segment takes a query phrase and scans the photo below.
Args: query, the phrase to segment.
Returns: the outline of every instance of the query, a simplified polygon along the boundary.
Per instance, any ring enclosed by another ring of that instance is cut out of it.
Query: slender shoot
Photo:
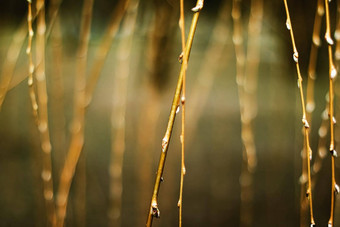
[[[179,106],[180,96],[182,88],[183,82],[183,75],[185,71],[185,67],[182,63],[177,85],[172,104],[168,123],[166,132],[164,137],[162,140],[162,150],[160,158],[155,182],[151,201],[149,209],[148,214],[146,225],[148,227],[152,226],[153,217],[160,218],[160,211],[158,207],[158,195],[161,181],[163,180],[163,176],[162,178],[165,162],[166,156],[171,135],[177,110]],[[203,7],[204,0],[198,0],[195,7],[192,10],[194,13],[191,25],[186,44],[185,52],[183,56],[183,60],[184,58],[188,61],[191,48],[195,32],[197,25],[200,12]]]
[[[178,202],[179,212],[179,227],[183,226],[182,225],[183,200],[183,192],[184,176],[186,172],[185,163],[185,110],[186,88],[186,78],[187,60],[185,57],[183,60],[184,70],[183,74],[182,91],[182,96],[181,100],[182,108],[182,130],[180,138],[181,144],[181,168],[180,187],[179,198]],[[180,0],[180,14],[179,25],[181,32],[182,52],[183,56],[184,56],[186,52],[185,45],[185,28],[184,7],[184,0]]]
[[[28,79],[29,93],[32,106],[33,114],[36,124],[38,123],[38,106],[36,98],[36,94],[35,94],[33,74],[35,69],[34,68],[33,58],[32,53],[32,42],[34,34],[34,32],[32,26],[32,4],[31,0],[28,0],[28,12],[27,16],[28,32],[28,45],[26,51],[29,61],[29,70]]]
[[[114,74],[113,102],[111,120],[111,145],[110,178],[110,199],[109,216],[110,226],[121,226],[123,185],[123,164],[126,142],[125,128],[126,130],[126,112],[128,88],[128,83],[130,71],[131,55],[133,37],[136,21],[137,12],[139,0],[131,0],[128,7],[126,16],[122,25],[122,32],[126,37],[119,44],[117,52],[117,66]]]
[[[328,0],[325,0],[326,24],[326,28],[325,39],[328,45],[329,69],[329,111],[330,133],[330,145],[329,150],[331,154],[331,169],[332,173],[331,182],[331,204],[330,217],[328,222],[328,226],[331,227],[334,225],[334,209],[335,204],[334,202],[335,198],[335,193],[337,193],[339,187],[336,183],[335,176],[335,158],[337,155],[335,148],[334,137],[334,125],[336,122],[334,115],[334,81],[337,75],[337,71],[333,62],[332,46],[334,42],[331,36],[330,20],[329,9],[329,4]]]
[[[86,67],[87,61],[88,45],[90,37],[90,33],[92,14],[93,0],[85,0],[83,7],[80,34],[79,46],[77,52],[77,63],[75,83],[74,106],[74,114],[72,122],[71,135],[71,139],[66,159],[61,173],[58,191],[57,208],[57,226],[63,227],[66,215],[68,199],[70,189],[76,166],[78,162],[84,143],[84,128],[85,106]]]
[[[302,77],[300,72],[299,59],[299,55],[295,44],[295,40],[291,21],[288,7],[287,0],[284,0],[284,2],[286,13],[287,18],[286,22],[286,26],[290,33],[292,43],[293,51],[293,59],[296,65],[297,74],[298,78],[298,86],[300,94],[301,103],[302,109],[302,121],[304,129],[304,146],[306,154],[307,160],[307,167],[308,185],[307,189],[306,196],[309,200],[310,214],[310,220],[311,226],[315,226],[315,223],[313,213],[312,198],[311,177],[311,173],[310,162],[312,158],[312,151],[310,147],[309,136],[309,127],[310,127],[306,117],[306,113],[305,102],[302,84]]]

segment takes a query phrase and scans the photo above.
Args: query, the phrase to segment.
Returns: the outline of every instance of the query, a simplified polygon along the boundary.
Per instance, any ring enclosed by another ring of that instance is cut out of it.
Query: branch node
[[[197,3],[197,4],[194,8],[190,9],[195,13],[199,12],[199,10],[200,12],[203,7],[203,0],[199,0]]]
[[[156,218],[160,218],[160,211],[156,204],[152,206],[152,216]]]
[[[334,42],[331,37],[329,33],[327,32],[325,35],[325,39],[329,45],[333,45],[334,43]]]
[[[339,185],[337,184],[335,184],[334,189],[336,194],[339,194],[340,190]]]
[[[162,140],[162,152],[165,152],[166,150],[167,144],[168,146],[168,141],[166,137],[165,136]]]
[[[296,50],[293,54],[293,59],[295,63],[299,63],[298,62],[299,55],[297,51]]]
[[[337,153],[336,150],[332,149],[333,150],[330,150],[331,155],[335,157],[337,157]]]
[[[335,77],[337,76],[337,71],[335,67],[334,66],[333,64],[331,67],[331,71],[330,75],[332,80],[336,78]]]
[[[178,58],[179,63],[181,63],[182,65],[183,61],[183,56],[184,56],[183,52],[181,52]]]
[[[308,122],[304,116],[302,119],[302,122],[305,128],[308,129],[310,127]]]

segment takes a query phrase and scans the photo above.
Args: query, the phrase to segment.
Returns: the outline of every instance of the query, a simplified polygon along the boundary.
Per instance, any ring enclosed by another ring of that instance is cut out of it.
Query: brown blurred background
[[[242,148],[239,100],[236,81],[236,59],[232,40],[233,26],[231,15],[232,1],[216,1],[206,1],[200,16],[187,71],[187,115],[186,174],[184,184],[183,226],[241,226],[241,195],[240,177],[242,169]],[[257,166],[252,176],[251,226],[300,226],[300,186],[302,141],[301,122],[302,111],[296,82],[297,77],[289,33],[285,26],[286,20],[283,1],[271,1],[265,0],[259,46],[259,62],[257,95],[257,115],[253,122],[257,161]],[[121,226],[143,226],[146,219],[163,138],[179,70],[178,56],[181,52],[180,34],[178,26],[179,5],[177,0],[161,1],[139,1],[136,23],[133,31],[131,51],[124,56],[129,59],[125,120],[125,149],[123,167],[123,185],[121,219]],[[27,46],[27,37],[21,49],[6,98],[0,113],[0,226],[46,226],[46,211],[43,196],[39,136],[33,119],[27,84],[28,60],[25,50]],[[122,97],[115,95],[117,70],[121,56],[116,56],[120,47],[128,37],[121,25],[113,41],[85,117],[85,143],[71,188],[65,226],[109,226],[110,193],[111,117],[113,103]],[[82,1],[64,1],[60,3],[59,15],[62,39],[59,47],[63,57],[57,66],[53,50],[53,30],[46,44],[46,72],[49,101],[49,117],[52,148],[53,177],[55,192],[58,187],[60,173],[70,139],[69,129],[72,116],[74,78],[81,16]],[[154,219],[154,226],[176,226],[178,222],[178,202],[180,171],[180,112],[177,116],[165,166],[164,178],[159,196],[160,219]],[[294,29],[302,74],[306,86],[308,63],[316,1],[288,1],[291,12],[292,25]],[[12,0],[0,2],[0,64],[2,69],[10,43],[26,17],[27,1]],[[311,146],[315,158],[318,144],[318,130],[326,103],[324,98],[328,90],[328,62],[326,45],[322,41],[317,64],[317,76],[315,88],[315,106],[311,134]],[[314,210],[317,226],[324,226],[328,222],[330,206],[330,156],[328,152],[315,183],[313,194]],[[110,16],[119,1],[94,1],[87,70],[91,70],[97,50],[109,21]],[[245,44],[248,40],[247,30],[251,1],[242,1],[241,6]],[[188,32],[192,16],[190,9],[195,6],[195,1],[185,1],[185,24]],[[55,79],[54,75],[58,69],[62,72],[62,92],[54,89]],[[333,31],[335,31],[337,1],[332,1],[330,5]],[[340,226],[340,203],[338,198],[335,220],[336,226]],[[336,177],[340,183],[339,161],[336,160]],[[325,25],[324,18],[320,36],[323,40]],[[211,86],[208,93],[202,91],[209,82]],[[337,98],[336,114],[340,106]],[[340,140],[340,133],[336,132],[336,139]],[[47,0],[46,11],[51,4]],[[47,26],[51,20],[46,16]],[[219,16],[222,9],[224,17]]]

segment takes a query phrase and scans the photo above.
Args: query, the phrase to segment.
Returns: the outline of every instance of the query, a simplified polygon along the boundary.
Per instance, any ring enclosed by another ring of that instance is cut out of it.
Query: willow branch
[[[128,80],[130,72],[131,58],[132,42],[133,34],[136,22],[137,11],[139,2],[138,0],[131,0],[128,7],[126,17],[122,25],[122,33],[125,37],[119,44],[117,52],[117,56],[118,60],[116,66],[113,93],[113,100],[111,120],[111,150],[110,173],[110,199],[109,216],[110,226],[121,226],[122,195],[123,189],[123,178],[122,174],[123,170],[123,164],[125,149],[126,107],[127,103]]]
[[[38,106],[36,98],[35,90],[34,85],[34,80],[33,76],[34,70],[34,66],[32,52],[32,42],[34,34],[34,32],[32,26],[32,19],[33,21],[32,14],[32,5],[31,1],[28,1],[28,13],[27,17],[28,33],[28,45],[26,51],[29,61],[29,70],[28,78],[29,94],[31,102],[33,113],[34,119],[37,125],[38,123]],[[10,80],[10,78],[8,78],[8,80],[3,84],[5,84],[4,91],[5,93],[7,91]],[[18,47],[18,55],[20,50]],[[13,72],[12,73],[7,75],[11,75]],[[6,96],[2,96],[3,98]],[[15,64],[12,65],[15,66]],[[14,71],[14,66],[13,69]]]
[[[48,112],[47,101],[48,101],[46,84],[45,67],[45,33],[46,29],[45,18],[45,4],[44,0],[37,0],[36,4],[36,8],[39,13],[37,17],[36,55],[36,77],[37,85],[38,107],[39,105],[38,114],[38,127],[40,135],[41,141],[41,145],[43,153],[43,164],[42,177],[44,185],[44,196],[47,208],[48,219],[51,225],[55,225],[56,221],[55,208],[53,186],[52,172],[51,153],[51,149],[52,149],[50,140],[48,118]]]
[[[187,62],[187,58],[184,58],[182,63],[184,68],[182,86],[182,96],[181,100],[182,108],[182,124],[180,140],[181,142],[181,165],[180,184],[180,188],[178,204],[177,203],[179,210],[179,227],[183,226],[182,225],[183,202],[183,194],[184,176],[186,172],[185,163],[185,110],[186,88],[186,76]],[[184,1],[180,0],[180,12],[179,25],[181,33],[182,51],[183,56],[186,55],[185,40],[185,28],[184,7]]]
[[[166,132],[164,137],[162,140],[162,150],[159,162],[155,183],[152,197],[149,209],[148,214],[146,225],[148,227],[152,226],[153,217],[160,217],[160,212],[158,206],[158,196],[159,190],[164,168],[166,156],[170,139],[175,118],[177,109],[179,104],[180,98],[183,82],[183,75],[185,71],[185,67],[182,63],[177,85],[172,104],[168,123]],[[189,59],[189,57],[196,28],[200,12],[203,7],[204,0],[198,0],[196,6],[192,10],[194,13],[191,25],[186,44],[185,52],[183,58]]]
[[[316,225],[315,224],[313,213],[312,199],[311,178],[310,163],[312,156],[312,152],[310,147],[309,138],[309,124],[306,118],[306,113],[305,102],[302,84],[302,79],[300,71],[299,61],[299,56],[295,43],[292,24],[291,21],[288,7],[287,0],[284,0],[284,2],[286,13],[287,18],[286,25],[287,28],[290,32],[293,50],[293,60],[295,61],[298,79],[298,84],[300,95],[303,116],[302,117],[302,121],[304,128],[304,148],[306,152],[307,161],[307,165],[308,185],[306,195],[307,196],[309,200],[310,214],[310,221],[312,226]]]
[[[334,135],[334,125],[336,122],[334,115],[334,81],[337,75],[337,71],[333,62],[332,46],[334,43],[331,36],[330,20],[329,11],[329,4],[328,0],[325,0],[326,22],[326,28],[325,39],[328,45],[329,70],[329,114],[330,136],[330,145],[329,150],[332,156],[331,159],[331,169],[332,173],[331,188],[331,204],[330,217],[328,222],[328,226],[330,227],[334,225],[334,197],[339,188],[335,180],[335,157],[337,157],[337,154],[335,150]]]
[[[306,118],[311,128],[312,122],[312,114],[315,108],[314,93],[314,88],[316,76],[316,64],[317,62],[318,50],[321,44],[320,34],[320,30],[322,18],[324,14],[324,7],[323,0],[318,0],[317,3],[314,22],[312,38],[312,42],[310,54],[309,58],[308,73],[307,89],[306,100]],[[302,152],[302,173],[300,179],[300,226],[306,226],[306,221],[305,215],[307,214],[308,204],[308,200],[305,196],[306,184],[308,179],[307,166],[307,156]],[[316,160],[319,160],[319,155],[318,154]],[[312,188],[316,184],[312,184]]]
[[[79,45],[77,53],[77,69],[75,81],[74,108],[74,112],[71,131],[71,140],[66,159],[61,173],[58,191],[57,206],[57,226],[63,226],[66,214],[68,198],[71,184],[74,174],[84,143],[84,126],[85,104],[86,69],[88,48],[90,33],[92,14],[93,0],[86,0],[83,6],[80,36]]]
[[[257,94],[256,96],[257,89],[258,71],[260,56],[260,36],[262,27],[263,7],[263,0],[253,0],[251,3],[251,8],[248,29],[248,38],[247,45],[246,64],[244,70],[244,78],[243,83],[239,84],[239,88],[243,89],[243,96],[241,96],[243,104],[243,111],[241,112],[242,134],[242,141],[244,146],[243,151],[245,152],[244,157],[243,166],[240,178],[241,190],[241,226],[251,226],[253,219],[253,176],[257,163],[256,149],[253,126],[253,121],[257,114]]]

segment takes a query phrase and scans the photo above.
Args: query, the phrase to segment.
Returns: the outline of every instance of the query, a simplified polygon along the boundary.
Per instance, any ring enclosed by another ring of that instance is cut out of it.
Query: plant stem
[[[83,7],[80,34],[80,39],[77,54],[77,69],[75,81],[74,108],[74,114],[72,122],[71,135],[71,141],[65,162],[61,173],[58,191],[57,208],[57,225],[63,227],[66,214],[68,198],[71,184],[74,174],[84,143],[84,126],[85,104],[86,68],[87,62],[88,42],[89,44],[90,33],[92,14],[93,0],[85,0]]]
[[[33,21],[32,14],[32,5],[31,1],[28,1],[28,13],[27,17],[28,33],[28,45],[26,51],[29,61],[29,69],[28,80],[29,92],[35,123],[38,124],[38,106],[35,93],[34,82],[33,74],[35,69],[34,68],[33,58],[32,53],[32,42],[34,34],[34,32],[32,28],[32,19]],[[4,88],[7,92],[7,88],[10,81],[9,77],[8,80],[4,83],[8,85]],[[19,55],[19,48],[18,50],[17,49]],[[6,96],[2,96],[3,98]],[[14,71],[14,66],[13,69]]]
[[[37,83],[38,109],[38,128],[40,135],[42,151],[43,151],[43,164],[42,177],[44,184],[44,196],[47,208],[48,220],[51,225],[55,225],[56,221],[55,206],[54,200],[53,183],[52,173],[51,152],[52,147],[51,146],[49,131],[47,101],[48,101],[46,84],[45,67],[45,33],[46,29],[45,18],[45,4],[44,0],[36,0],[36,11],[40,13],[37,16],[36,57],[36,79]]]
[[[290,32],[293,50],[293,60],[295,61],[298,79],[298,84],[300,95],[303,116],[302,117],[302,121],[304,128],[304,148],[306,152],[307,169],[308,181],[308,185],[306,195],[307,196],[309,200],[310,214],[310,218],[311,226],[314,226],[315,224],[313,213],[312,199],[311,176],[310,165],[310,161],[312,157],[312,152],[310,147],[309,136],[309,124],[306,118],[306,113],[305,102],[302,84],[302,79],[300,71],[299,63],[298,59],[299,57],[295,42],[291,20],[290,18],[287,0],[284,0],[284,2],[286,13],[287,18],[286,25],[287,28]]]
[[[162,140],[162,150],[159,162],[153,193],[149,209],[148,214],[146,225],[148,227],[152,226],[153,217],[160,217],[160,212],[158,208],[158,194],[160,185],[162,178],[165,162],[167,152],[170,138],[171,136],[177,108],[178,108],[183,82],[183,75],[185,71],[185,67],[182,63],[177,85],[172,104],[168,123],[166,132],[164,137]],[[192,9],[194,13],[190,29],[187,40],[186,47],[186,52],[184,53],[183,58],[189,59],[192,44],[200,12],[203,7],[203,0],[198,0],[196,6]]]
[[[130,72],[131,58],[132,42],[136,21],[137,12],[139,0],[131,0],[128,7],[126,17],[122,25],[122,33],[125,37],[118,46],[117,55],[118,60],[116,69],[114,73],[113,103],[112,107],[111,124],[111,145],[110,176],[110,196],[109,219],[109,226],[121,226],[121,220],[123,184],[123,164],[125,148],[126,111],[128,88],[128,81]]]
[[[320,35],[320,31],[321,23],[324,12],[323,0],[318,0],[316,9],[313,29],[311,50],[310,53],[308,69],[307,93],[306,98],[306,118],[311,128],[312,122],[312,114],[315,108],[314,93],[314,88],[316,76],[316,64],[317,60],[318,50],[321,44]],[[302,173],[300,179],[300,226],[303,227],[307,225],[306,221],[306,217],[308,206],[308,200],[305,196],[307,179],[308,179],[307,174],[307,157],[303,152],[302,157]],[[314,183],[311,187],[313,188]]]
[[[183,226],[182,225],[183,202],[183,194],[184,176],[186,172],[185,163],[185,110],[186,88],[186,76],[187,62],[187,58],[184,58],[183,61],[184,73],[183,71],[182,92],[182,96],[181,100],[182,108],[182,130],[180,138],[181,144],[181,165],[180,184],[180,188],[178,204],[179,210],[179,227]],[[181,31],[182,53],[184,57],[186,55],[185,40],[185,28],[184,7],[184,1],[180,0],[180,13],[179,26]]]
[[[335,150],[334,135],[334,126],[335,122],[334,111],[334,79],[336,78],[337,72],[333,62],[332,47],[334,43],[331,37],[330,19],[329,12],[329,5],[328,0],[325,0],[326,22],[326,29],[325,38],[328,45],[329,70],[329,110],[330,132],[330,145],[329,149],[331,153],[331,175],[332,173],[331,182],[331,204],[330,217],[328,222],[328,226],[330,227],[334,225],[334,197],[336,192],[337,187],[335,179],[335,158],[337,155]]]

